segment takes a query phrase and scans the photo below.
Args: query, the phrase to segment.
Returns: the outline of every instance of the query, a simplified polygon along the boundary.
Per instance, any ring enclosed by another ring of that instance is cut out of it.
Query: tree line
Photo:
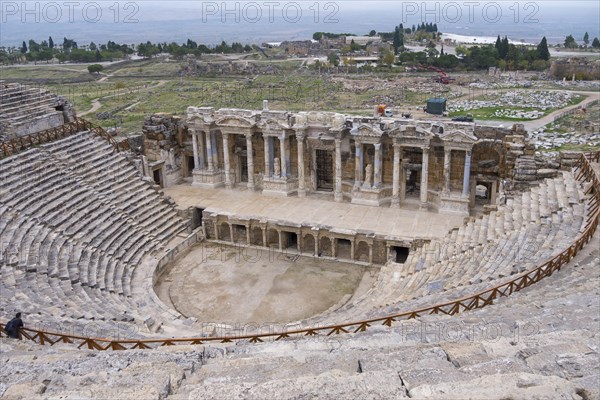
[[[218,45],[211,47],[201,44],[189,39],[184,43],[180,44],[174,43],[153,43],[149,41],[137,44],[119,44],[110,40],[104,44],[97,44],[92,42],[88,45],[81,46],[73,39],[64,38],[62,43],[56,44],[51,36],[46,40],[39,42],[32,39],[22,42],[21,47],[0,47],[0,64],[16,64],[26,62],[48,62],[55,59],[62,63],[66,62],[95,63],[121,59],[136,53],[142,57],[149,58],[161,53],[166,53],[177,59],[181,59],[186,55],[190,54],[196,56],[213,53],[241,53],[253,51],[255,47],[235,42],[229,44],[223,41]]]

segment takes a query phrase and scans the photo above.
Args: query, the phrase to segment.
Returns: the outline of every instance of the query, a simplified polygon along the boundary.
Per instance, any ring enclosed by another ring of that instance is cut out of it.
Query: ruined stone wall
[[[581,153],[580,152],[568,151],[561,151],[559,157],[559,167],[564,170],[569,170],[574,167],[581,155]]]
[[[201,62],[192,57],[188,57],[186,61],[181,67],[181,73],[185,76],[196,76],[233,75],[255,76],[258,75],[270,75],[278,73],[279,69],[276,65],[270,64],[258,64],[250,62],[230,62],[226,63],[222,62]],[[190,91],[197,90],[190,87]]]
[[[574,76],[576,80],[596,80],[600,79],[600,60],[589,59],[586,57],[575,57],[573,58],[560,58],[553,61],[550,68],[549,73],[557,79],[564,79],[571,80]]]
[[[505,136],[515,134],[511,128],[503,128],[490,126],[480,125],[476,124],[474,130],[474,135],[479,139],[495,140],[504,141]]]
[[[180,118],[175,116],[159,113],[146,118],[142,130],[144,138],[143,143],[143,152],[150,166],[154,163],[160,162],[164,162],[163,172],[165,180],[164,185],[168,187],[180,182],[182,178],[182,164],[185,160],[181,144],[181,139],[187,130]]]

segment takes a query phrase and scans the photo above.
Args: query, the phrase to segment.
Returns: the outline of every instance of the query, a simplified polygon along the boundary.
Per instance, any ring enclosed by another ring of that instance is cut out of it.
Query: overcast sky
[[[81,43],[115,41],[138,43],[146,41],[175,42],[180,43],[188,38],[210,45],[224,40],[228,42],[257,43],[264,41],[304,40],[311,38],[315,31],[364,34],[372,30],[389,32],[400,23],[408,26],[422,22],[437,22],[439,31],[472,36],[487,36],[506,35],[517,41],[537,42],[545,35],[551,43],[559,43],[570,33],[579,41],[586,31],[593,38],[600,35],[600,1],[531,1],[527,0],[493,1],[463,0],[435,2],[431,1],[367,0],[312,0],[308,1],[284,0],[226,1],[224,8],[221,0],[214,1],[94,0],[16,1],[0,0],[0,45],[17,45],[28,39],[43,40],[50,36],[72,38]],[[74,21],[69,21],[68,3],[75,3]],[[301,18],[294,21],[297,4],[302,7]],[[63,14],[60,20],[52,21],[57,10]],[[94,21],[99,4],[101,17]],[[269,21],[269,13],[273,10],[274,20]],[[28,13],[37,6],[39,12]],[[255,22],[257,11],[262,14]],[[473,10],[473,20],[468,19]],[[282,12],[287,7],[287,16]],[[225,10],[234,10],[233,15]]]

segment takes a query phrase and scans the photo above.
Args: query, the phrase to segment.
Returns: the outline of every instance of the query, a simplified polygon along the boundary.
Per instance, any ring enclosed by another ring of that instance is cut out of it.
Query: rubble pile
[[[569,144],[576,145],[600,146],[600,132],[590,133],[591,132],[572,131],[564,133],[552,132],[546,132],[543,127],[541,129],[533,131],[530,135],[538,149],[552,149]]]

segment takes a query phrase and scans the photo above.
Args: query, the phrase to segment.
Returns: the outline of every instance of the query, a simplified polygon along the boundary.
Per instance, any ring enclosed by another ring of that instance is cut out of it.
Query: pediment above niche
[[[203,126],[207,126],[212,124],[215,120],[208,115],[197,114],[193,114],[188,116],[187,120],[186,120],[189,125]]]
[[[378,138],[382,136],[383,132],[377,127],[373,127],[375,126],[364,124],[362,124],[356,128],[351,130],[353,136],[371,137]]]
[[[397,138],[403,138],[430,139],[434,136],[430,131],[422,127],[418,126],[410,125],[402,126],[394,129],[390,131],[390,136]]]
[[[476,137],[465,132],[461,130],[452,130],[439,137],[446,143],[469,144],[473,144],[477,141]]]
[[[267,120],[259,123],[259,126],[263,131],[268,132],[280,132],[283,130],[289,129],[289,126],[278,121],[273,119],[269,119]]]
[[[244,118],[235,116],[226,116],[216,121],[216,125],[220,127],[226,127],[247,128],[251,128],[255,126],[254,122]]]

